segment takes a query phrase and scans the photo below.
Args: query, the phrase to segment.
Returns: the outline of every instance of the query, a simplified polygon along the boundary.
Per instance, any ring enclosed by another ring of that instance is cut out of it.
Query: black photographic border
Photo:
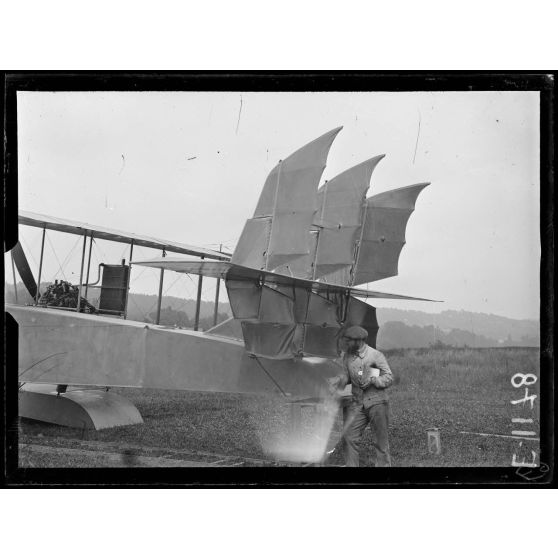
[[[541,468],[532,469],[521,475],[513,467],[421,468],[365,468],[357,469],[317,467],[243,468],[138,468],[44,469],[18,468],[17,376],[8,372],[17,368],[17,325],[9,314],[3,313],[5,364],[4,368],[2,430],[3,437],[2,482],[7,487],[263,487],[271,488],[298,487],[452,487],[469,488],[473,486],[498,487],[549,487],[554,485],[555,427],[554,404],[554,244],[554,76],[553,71],[500,72],[496,71],[438,72],[356,72],[297,71],[253,72],[246,71],[174,72],[149,71],[145,72],[26,72],[3,72],[2,88],[4,125],[4,249],[9,250],[17,241],[17,91],[302,91],[352,92],[485,91],[540,91],[540,224],[541,258],[540,278],[541,298],[540,312],[541,344],[540,352]]]

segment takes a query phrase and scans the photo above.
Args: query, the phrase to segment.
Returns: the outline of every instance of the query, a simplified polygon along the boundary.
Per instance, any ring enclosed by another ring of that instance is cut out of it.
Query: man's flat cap
[[[344,333],[344,337],[355,339],[366,339],[368,336],[368,332],[363,328],[359,326],[350,326]]]

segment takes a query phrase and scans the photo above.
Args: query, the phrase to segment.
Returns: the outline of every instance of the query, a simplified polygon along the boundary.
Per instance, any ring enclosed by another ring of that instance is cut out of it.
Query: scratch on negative
[[[19,374],[19,378],[20,377],[32,368],[41,363],[55,356],[60,355],[67,354],[67,351],[63,351],[65,352],[60,352],[52,354],[34,363]]]
[[[243,101],[242,100],[242,96],[240,96],[240,106],[239,111],[237,125],[235,134],[236,133],[237,135],[239,126],[241,114]]]
[[[420,134],[421,120],[421,114],[419,110],[419,118],[417,135],[414,153],[413,160],[413,164],[415,164],[415,161],[418,144]]]
[[[43,371],[31,380],[29,381],[34,382],[35,382],[44,375],[46,374],[56,367],[57,367],[57,363],[49,368]],[[23,384],[24,384],[29,382],[23,382]]]

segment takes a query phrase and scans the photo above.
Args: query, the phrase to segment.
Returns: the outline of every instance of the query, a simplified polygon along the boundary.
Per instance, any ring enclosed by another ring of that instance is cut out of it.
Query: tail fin
[[[247,221],[232,258],[233,263],[258,269],[272,270],[293,260],[307,255],[310,251],[308,230],[310,230],[317,206],[317,191],[332,142],[341,129],[339,126],[304,146],[279,163],[268,175],[259,199],[253,218]]]
[[[400,253],[405,243],[405,231],[410,215],[414,210],[416,200],[420,192],[431,183],[421,183],[377,194],[367,199],[367,205],[362,237],[357,258],[352,285],[358,285],[398,275],[398,264]]]

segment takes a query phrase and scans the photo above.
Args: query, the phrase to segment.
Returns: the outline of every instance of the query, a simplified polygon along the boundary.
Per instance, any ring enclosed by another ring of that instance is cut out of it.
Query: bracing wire
[[[147,267],[143,267],[143,268],[139,274],[134,278],[134,281],[137,281],[145,272],[148,268]]]
[[[97,242],[97,239],[93,238],[93,240],[94,254],[97,259],[97,262],[101,261],[107,261],[108,259],[105,253]]]
[[[65,274],[63,269],[79,242],[82,237],[81,236],[77,236],[76,241],[68,254],[61,265],[60,263],[57,256],[51,241],[47,234],[44,236],[46,236],[48,240],[54,254],[60,266],[53,276],[55,277],[59,270],[60,271],[61,271],[63,275],[65,280],[68,280]]]
[[[126,254],[130,253],[129,252],[129,245],[125,245],[125,246],[120,254],[119,261],[120,261],[123,259],[125,259]]]
[[[156,300],[147,311],[147,313],[144,313],[144,317],[148,317],[152,310],[154,310],[157,306],[158,302],[158,298],[157,296]],[[174,279],[176,280],[161,294],[161,304],[163,298],[171,287],[175,284],[178,279]],[[138,308],[141,313],[141,309]]]
[[[129,297],[128,299],[129,303],[131,301],[132,303],[143,317],[145,319],[143,320],[149,319],[149,315],[144,312],[134,300],[133,297]],[[150,312],[151,308],[147,311]]]
[[[179,280],[181,278],[179,274],[172,283],[166,288],[162,294],[162,296],[166,296],[169,291]]]
[[[181,311],[186,308],[186,304],[185,300],[187,300],[183,297],[176,297],[174,298],[178,298],[182,301],[181,302],[177,308],[174,308],[178,311]],[[178,277],[170,286],[166,289],[164,294],[166,295],[170,289],[175,283],[183,278],[183,274],[177,273]]]
[[[57,271],[52,275],[50,282],[51,282],[55,279],[58,272],[60,270],[66,281],[67,279],[63,269],[63,265],[60,261],[48,234],[45,234],[46,239],[47,239],[50,246],[53,254],[59,265],[59,267]]]
[[[32,252],[29,246],[23,237],[22,235],[19,240],[26,249],[26,251],[34,262],[38,269],[39,265]]]
[[[134,281],[136,281],[148,270],[157,271],[153,268],[151,268],[147,266],[142,266],[143,268],[139,274],[134,278]],[[145,259],[145,254],[140,247],[136,245],[134,248],[136,251],[136,256],[138,251],[139,253],[140,251],[140,256],[144,257]]]

